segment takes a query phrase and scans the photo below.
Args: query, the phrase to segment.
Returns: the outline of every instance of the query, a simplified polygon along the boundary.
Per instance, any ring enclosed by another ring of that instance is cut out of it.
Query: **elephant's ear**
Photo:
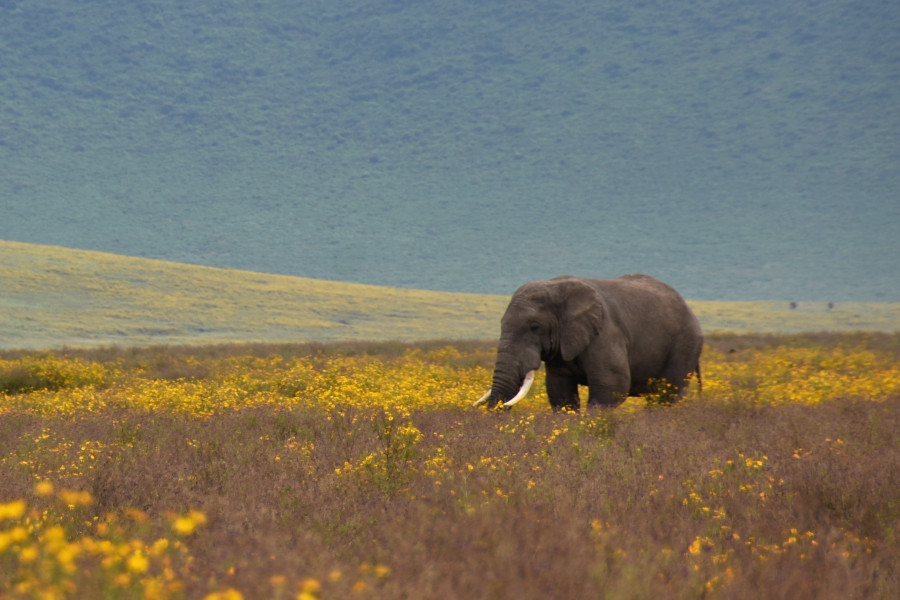
[[[571,361],[585,350],[590,343],[600,332],[604,317],[604,306],[599,292],[586,283],[576,280],[560,282],[561,301],[560,328],[560,349],[563,360]]]

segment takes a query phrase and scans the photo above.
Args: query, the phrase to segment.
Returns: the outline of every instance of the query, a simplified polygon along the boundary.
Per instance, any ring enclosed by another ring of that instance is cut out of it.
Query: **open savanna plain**
[[[353,343],[123,348],[0,352],[0,598],[897,598],[900,590],[900,335],[849,333],[782,336],[710,335],[702,359],[703,391],[694,383],[682,402],[668,406],[659,398],[633,398],[614,410],[553,413],[541,391],[506,412],[470,408],[489,384],[494,348],[489,342]]]

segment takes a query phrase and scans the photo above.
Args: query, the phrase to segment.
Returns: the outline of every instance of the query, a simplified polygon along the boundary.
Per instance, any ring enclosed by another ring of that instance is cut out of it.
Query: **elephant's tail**
[[[698,383],[698,390],[699,394],[702,394],[702,379],[699,361],[696,367],[696,372]]]

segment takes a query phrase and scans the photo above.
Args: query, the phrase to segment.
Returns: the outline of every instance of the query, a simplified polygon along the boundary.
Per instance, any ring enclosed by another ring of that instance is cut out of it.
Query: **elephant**
[[[703,336],[699,321],[678,292],[668,285],[648,275],[630,274],[613,279],[594,279],[563,276],[524,284],[515,292],[501,321],[501,331],[491,389],[473,405],[493,408],[502,402],[506,408],[511,407],[527,394],[543,360],[546,367],[546,389],[552,409],[580,409],[579,384],[589,387],[588,406],[615,407],[628,397],[658,391],[663,380],[670,386],[672,402],[682,397],[694,372],[702,388],[699,360],[703,344]]]

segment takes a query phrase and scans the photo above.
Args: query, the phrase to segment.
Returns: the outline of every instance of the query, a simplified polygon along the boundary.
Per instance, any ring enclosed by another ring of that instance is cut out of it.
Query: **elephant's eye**
[[[536,322],[531,322],[529,325],[529,330],[534,333],[538,333],[540,330],[540,324]]]

